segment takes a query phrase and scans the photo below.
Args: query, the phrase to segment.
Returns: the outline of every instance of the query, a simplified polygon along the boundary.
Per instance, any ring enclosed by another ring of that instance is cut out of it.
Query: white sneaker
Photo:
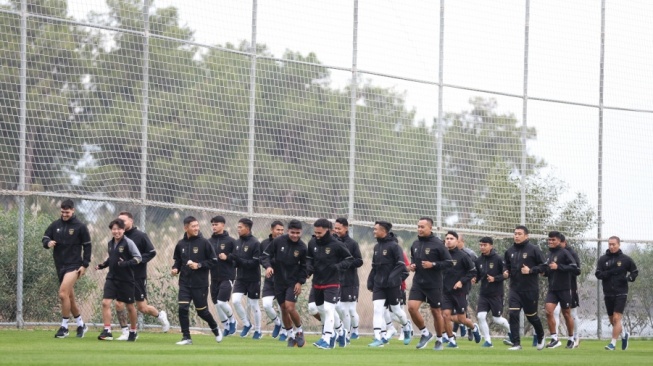
[[[162,332],[166,333],[167,332],[168,332],[170,328],[170,324],[167,317],[167,313],[164,311],[160,311],[159,314],[158,318],[162,325]]]
[[[574,343],[573,348],[579,348],[580,342],[580,337],[578,336],[576,336],[575,340],[574,338]]]
[[[394,326],[391,326],[390,328],[386,330],[386,339],[390,340],[396,333],[397,335],[397,331]]]
[[[121,336],[117,338],[116,339],[116,340],[121,341],[127,341],[129,337],[129,329],[127,328],[123,328],[122,331]]]
[[[175,345],[192,345],[192,339],[188,338],[184,338],[180,341],[175,343],[177,344]]]
[[[216,342],[220,343],[222,341],[223,337],[223,333],[218,327],[218,335],[215,336]]]
[[[398,340],[404,340],[404,332],[402,331],[403,332],[399,332]]]
[[[537,344],[537,350],[541,350],[544,349],[545,345],[544,336],[541,341],[538,343]]]

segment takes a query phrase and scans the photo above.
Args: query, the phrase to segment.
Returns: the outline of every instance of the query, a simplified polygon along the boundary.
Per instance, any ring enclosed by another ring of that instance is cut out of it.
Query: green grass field
[[[240,366],[245,365],[341,365],[389,365],[442,363],[446,365],[599,365],[649,365],[653,363],[653,342],[644,340],[632,340],[628,351],[612,351],[604,350],[605,341],[582,341],[580,348],[572,350],[561,348],[539,351],[529,346],[519,352],[510,352],[496,339],[494,349],[483,349],[477,343],[460,340],[458,349],[446,349],[441,352],[432,351],[432,341],[427,349],[415,350],[415,338],[408,347],[400,341],[394,340],[384,348],[372,349],[367,346],[372,337],[363,337],[344,349],[320,350],[311,345],[318,339],[317,335],[308,335],[306,346],[302,348],[287,348],[286,344],[273,339],[267,333],[262,340],[256,341],[233,336],[227,337],[219,344],[209,335],[193,335],[193,346],[175,346],[175,342],[182,338],[176,330],[167,334],[142,332],[135,343],[112,341],[98,341],[99,328],[91,328],[84,339],[71,338],[54,339],[55,329],[41,330],[17,330],[0,328],[0,365],[25,365],[32,364],[55,365],[172,365],[207,364]]]

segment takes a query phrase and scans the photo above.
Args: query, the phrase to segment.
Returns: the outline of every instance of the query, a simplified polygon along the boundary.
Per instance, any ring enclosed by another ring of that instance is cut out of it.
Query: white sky
[[[525,0],[483,1],[450,0],[445,2],[444,83],[516,94],[523,93]],[[532,0],[530,14],[528,96],[594,104],[599,102],[600,0],[552,1]],[[653,178],[653,155],[648,147],[653,137],[653,114],[606,110],[604,114],[604,223],[603,236],[618,235],[624,238],[653,240],[653,193],[648,188]],[[359,0],[358,65],[359,69],[430,81],[438,81],[439,1],[429,0],[400,2],[391,0]],[[308,1],[304,0],[258,0],[257,42],[266,44],[275,56],[280,57],[286,49],[306,53],[315,52],[323,64],[350,68],[352,62],[353,0]],[[606,6],[605,105],[629,108],[653,109],[653,66],[653,2],[642,0],[628,2],[608,0]],[[529,146],[532,152],[544,158],[558,176],[569,184],[571,192],[584,192],[595,207],[597,202],[598,150],[598,109],[530,100],[528,106],[528,125],[537,127],[538,140]],[[182,22],[196,31],[194,40],[208,44],[238,43],[251,38],[252,2],[248,0],[156,0],[158,7],[173,6],[178,8]],[[438,90],[436,86],[366,75],[375,84],[406,92],[408,104],[416,109],[419,118],[431,121],[437,116]],[[484,93],[445,88],[443,96],[444,111],[457,112],[468,108],[467,99]],[[91,10],[105,10],[104,0],[69,0],[69,12],[80,20]],[[500,111],[513,113],[522,121],[522,99],[497,96]],[[348,82],[350,73],[332,70],[332,86],[341,87]],[[588,236],[597,235],[594,229]]]

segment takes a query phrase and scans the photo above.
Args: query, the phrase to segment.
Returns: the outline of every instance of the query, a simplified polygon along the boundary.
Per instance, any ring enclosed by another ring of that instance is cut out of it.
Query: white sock
[[[76,322],[77,326],[83,327],[84,325],[84,321],[83,323],[82,317],[80,314],[78,317],[74,318]]]
[[[486,342],[491,343],[492,343],[490,335],[489,326],[487,322],[487,312],[479,312],[477,315],[478,320],[478,324],[481,333]]]
[[[421,331],[421,335],[426,336],[428,336],[429,332],[427,327],[424,327]]]
[[[392,313],[397,317],[399,322],[402,326],[402,331],[406,331],[410,330],[410,328],[406,314],[401,305],[391,305]]]
[[[248,309],[252,312],[253,316],[254,324],[254,329],[257,333],[261,331],[261,313],[258,299],[252,299],[248,298]]]
[[[67,329],[68,329],[68,325],[69,319],[67,318],[62,318],[61,326]]]
[[[579,318],[577,308],[572,308],[571,310],[571,314],[574,321],[574,327],[573,332],[575,339],[578,339],[578,331],[577,331],[579,323]]]

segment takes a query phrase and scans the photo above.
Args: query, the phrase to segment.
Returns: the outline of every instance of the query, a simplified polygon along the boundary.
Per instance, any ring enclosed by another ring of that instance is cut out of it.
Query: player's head
[[[564,239],[564,237],[560,232],[556,231],[551,231],[548,233],[548,237],[547,241],[548,245],[551,249],[560,247],[561,244]]]
[[[608,248],[611,253],[617,253],[620,249],[620,238],[617,236],[611,236],[608,240]]]
[[[60,208],[61,218],[63,221],[67,221],[73,216],[75,211],[75,207],[74,203],[71,199],[67,199],[61,202]]]
[[[115,240],[120,240],[124,236],[125,228],[125,223],[122,219],[118,218],[111,221],[108,226],[111,230],[112,236]]]
[[[482,255],[489,255],[491,252],[493,248],[493,239],[490,237],[484,237],[479,240],[479,248]]]
[[[302,225],[300,221],[295,219],[292,219],[288,224],[288,235],[289,239],[293,242],[297,242],[300,240],[302,232]]]
[[[418,221],[417,228],[418,236],[421,237],[427,237],[431,235],[432,233],[433,220],[429,217],[421,217]]]
[[[340,217],[335,220],[334,229],[333,228],[334,233],[340,237],[342,237],[346,236],[348,232],[348,228],[349,224],[347,219],[343,217]]]
[[[276,220],[271,223],[270,228],[270,235],[271,233],[273,239],[280,236],[284,234],[284,226],[282,222],[278,220]]]
[[[456,232],[451,230],[446,233],[445,238],[445,243],[446,247],[450,250],[457,248],[459,234]]]
[[[253,222],[251,219],[247,218],[241,218],[238,222],[237,227],[237,231],[239,236],[246,236],[251,234],[251,230],[253,226]]]
[[[126,211],[123,211],[119,213],[118,218],[124,221],[125,225],[125,231],[130,231],[133,227],[133,216],[130,212]]]
[[[520,244],[528,240],[528,236],[529,232],[527,227],[522,225],[517,225],[514,230],[514,234],[513,238],[515,243]]]
[[[226,220],[223,216],[217,215],[219,216],[214,216],[211,220],[211,222],[212,232],[216,234],[221,234],[224,232],[224,228],[226,224]]]
[[[392,225],[390,222],[386,221],[376,221],[374,227],[373,233],[375,238],[380,239],[385,238],[391,230],[392,229]]]
[[[314,234],[317,239],[321,239],[322,238],[326,235],[330,235],[330,231],[332,227],[332,225],[330,221],[324,218],[319,218],[321,219],[316,220],[313,225],[314,227]]]
[[[183,222],[184,226],[184,230],[187,235],[187,237],[194,237],[199,235],[200,228],[198,220],[193,216],[188,216],[184,218]]]

